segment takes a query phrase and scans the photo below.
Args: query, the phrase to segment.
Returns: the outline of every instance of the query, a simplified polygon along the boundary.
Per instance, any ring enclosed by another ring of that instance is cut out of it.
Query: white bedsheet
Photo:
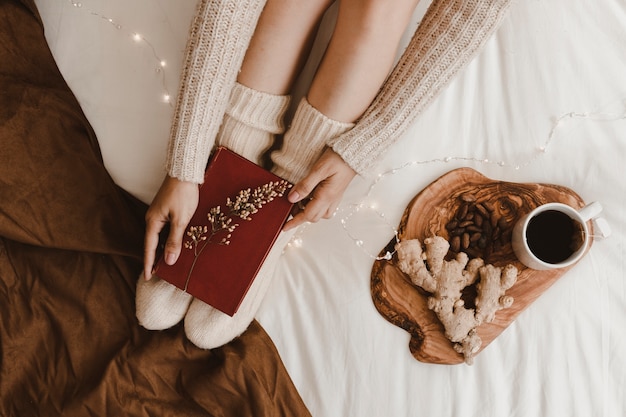
[[[622,417],[626,415],[626,180],[626,2],[622,0],[520,0],[476,60],[438,97],[386,156],[370,178],[357,178],[350,187],[335,219],[304,227],[281,259],[274,283],[257,317],[274,341],[291,376],[314,417],[367,416],[582,416]],[[496,180],[552,183],[570,187],[587,201],[600,201],[613,232],[610,238],[596,241],[588,255],[537,300],[476,358],[475,365],[433,365],[415,361],[408,349],[409,334],[383,320],[371,301],[369,282],[373,257],[393,236],[393,229],[411,198],[440,174],[467,165]],[[172,107],[162,100],[167,93],[174,101],[188,26],[196,3],[192,0],[80,0],[81,7],[69,0],[38,0],[48,39],[60,67],[98,134],[106,164],[117,183],[147,202],[160,185]],[[414,18],[415,25],[427,4],[421,4]]]

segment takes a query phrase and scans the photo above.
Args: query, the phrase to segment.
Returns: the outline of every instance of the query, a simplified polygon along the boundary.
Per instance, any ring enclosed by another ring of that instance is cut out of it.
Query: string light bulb
[[[164,70],[167,64],[166,60],[161,58],[152,44],[148,39],[135,30],[131,32],[129,32],[130,38],[136,43],[149,48],[156,62],[157,62],[156,71],[160,76],[163,90],[162,101],[167,104],[172,105],[172,100],[166,84],[165,74]],[[90,10],[83,8],[83,4],[74,0],[67,0],[74,8],[83,10],[83,11],[88,13],[92,16],[96,17],[111,25],[116,29],[122,31],[123,27],[112,18],[96,11]]]
[[[398,230],[395,226],[388,222],[385,213],[378,211],[378,204],[374,201],[366,205],[366,201],[371,201],[371,195],[380,183],[384,179],[408,168],[429,164],[440,163],[448,163],[452,161],[460,161],[484,164],[495,164],[499,167],[511,167],[516,170],[529,165],[538,158],[546,154],[549,146],[554,139],[558,129],[565,121],[573,119],[583,119],[595,121],[613,121],[626,120],[626,112],[619,114],[613,113],[569,112],[556,119],[544,144],[536,149],[537,151],[522,163],[510,163],[501,160],[496,163],[488,158],[478,158],[454,156],[449,156],[427,160],[419,160],[407,162],[400,166],[377,174],[365,194],[360,201],[344,206],[340,206],[336,212],[340,225],[349,238],[354,242],[355,246],[359,248],[370,258],[377,261],[382,260],[391,260],[395,252],[387,251],[383,254],[372,254],[366,250],[364,240],[360,237],[353,234],[349,228],[349,221],[364,209],[374,212],[392,233],[396,243],[399,242]],[[292,239],[292,243],[297,240],[298,244],[290,244],[289,247],[301,248],[304,243],[302,236],[308,224],[303,224],[298,230]]]
[[[348,227],[349,220],[364,208],[375,212],[381,220],[390,228],[396,241],[399,241],[397,228],[387,221],[385,213],[378,211],[376,202],[364,205],[379,183],[385,178],[408,168],[428,164],[457,161],[469,162],[485,164],[494,164],[500,167],[511,167],[516,170],[529,165],[541,156],[547,153],[549,146],[553,140],[558,129],[565,121],[573,119],[585,119],[599,121],[614,121],[626,119],[626,114],[582,112],[567,112],[556,119],[544,144],[538,147],[536,152],[523,163],[509,163],[502,160],[495,162],[487,158],[481,158],[454,156],[448,156],[427,160],[418,160],[405,163],[401,166],[378,174],[375,179],[370,185],[367,192],[358,203],[336,209],[336,214],[345,213],[339,220],[342,227],[345,232],[355,244],[371,258],[377,260],[391,260],[394,253],[387,251],[383,256],[370,254],[365,249],[365,242],[351,233]],[[152,44],[144,37],[137,32],[132,32],[131,37],[136,42],[141,42],[150,48],[158,64],[156,72],[161,74],[164,92],[162,96],[163,101],[171,105],[172,101],[166,87],[164,69],[167,63],[164,59],[160,58]],[[304,243],[302,235],[308,224],[300,226],[286,247],[302,248]],[[89,11],[90,14],[104,20],[120,31],[123,27],[113,19],[94,11]],[[68,0],[73,7],[79,9],[83,9],[83,4],[74,0]]]

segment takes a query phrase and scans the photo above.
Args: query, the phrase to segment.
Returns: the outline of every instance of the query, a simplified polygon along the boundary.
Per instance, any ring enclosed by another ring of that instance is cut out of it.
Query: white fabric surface
[[[287,248],[279,265],[277,275],[257,317],[275,343],[290,374],[312,414],[317,417],[363,416],[585,416],[620,417],[626,415],[626,220],[623,215],[626,204],[626,120],[615,118],[626,113],[626,2],[622,0],[537,0],[516,2],[500,29],[475,61],[435,100],[400,142],[389,151],[371,178],[358,178],[351,184],[336,218],[303,228],[298,235],[301,246]],[[438,176],[460,166],[469,166],[489,177],[508,181],[552,183],[570,187],[587,201],[601,201],[614,235],[594,243],[590,253],[546,292],[477,357],[474,365],[441,366],[417,362],[408,351],[409,334],[385,321],[373,306],[369,287],[372,258],[391,238],[393,229],[411,198]],[[148,202],[160,185],[172,107],[161,101],[166,88],[174,98],[188,26],[195,6],[194,0],[81,0],[82,8],[67,0],[37,0],[50,44],[60,67],[98,134],[107,166],[117,183]],[[402,168],[386,176],[367,194],[376,175],[394,168]],[[415,25],[427,5],[422,3],[415,14]],[[155,55],[168,62],[160,73]],[[146,39],[137,43],[131,37],[136,31]],[[539,151],[554,132],[545,152]],[[561,118],[573,111],[581,116]],[[403,168],[405,162],[424,162]],[[370,210],[373,204],[384,218]]]

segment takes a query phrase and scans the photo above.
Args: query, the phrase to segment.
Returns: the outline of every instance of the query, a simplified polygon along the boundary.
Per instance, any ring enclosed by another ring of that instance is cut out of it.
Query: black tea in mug
[[[528,224],[526,232],[526,239],[528,247],[535,256],[544,262],[552,264],[557,264],[566,260],[576,252],[584,243],[584,230],[582,225],[577,221],[564,212],[556,210],[546,210],[531,218]]]

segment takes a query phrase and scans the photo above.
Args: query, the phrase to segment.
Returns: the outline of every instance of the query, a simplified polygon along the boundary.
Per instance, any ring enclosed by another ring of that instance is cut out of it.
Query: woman
[[[467,64],[493,32],[505,13],[510,0],[434,0],[398,63],[390,73],[399,43],[419,0],[339,0],[336,24],[328,46],[305,97],[299,103],[287,130],[284,119],[294,82],[306,61],[322,17],[333,1],[327,0],[201,0],[191,31],[167,157],[167,175],[146,215],[144,279],[139,279],[137,293],[137,316],[143,327],[156,330],[171,327],[185,317],[185,333],[198,347],[209,348],[220,346],[242,333],[252,320],[270,283],[275,261],[296,226],[332,216],[345,190],[355,175],[367,173],[387,147],[392,144],[457,72]],[[288,197],[293,204],[307,199],[306,207],[288,222],[235,316],[229,317],[152,275],[151,271],[160,230],[169,222],[170,228],[164,254],[167,264],[175,263],[180,253],[184,231],[198,204],[198,190],[210,152],[216,143],[226,147],[257,163],[279,134],[284,134],[283,147],[272,155],[275,173],[295,184]]]

